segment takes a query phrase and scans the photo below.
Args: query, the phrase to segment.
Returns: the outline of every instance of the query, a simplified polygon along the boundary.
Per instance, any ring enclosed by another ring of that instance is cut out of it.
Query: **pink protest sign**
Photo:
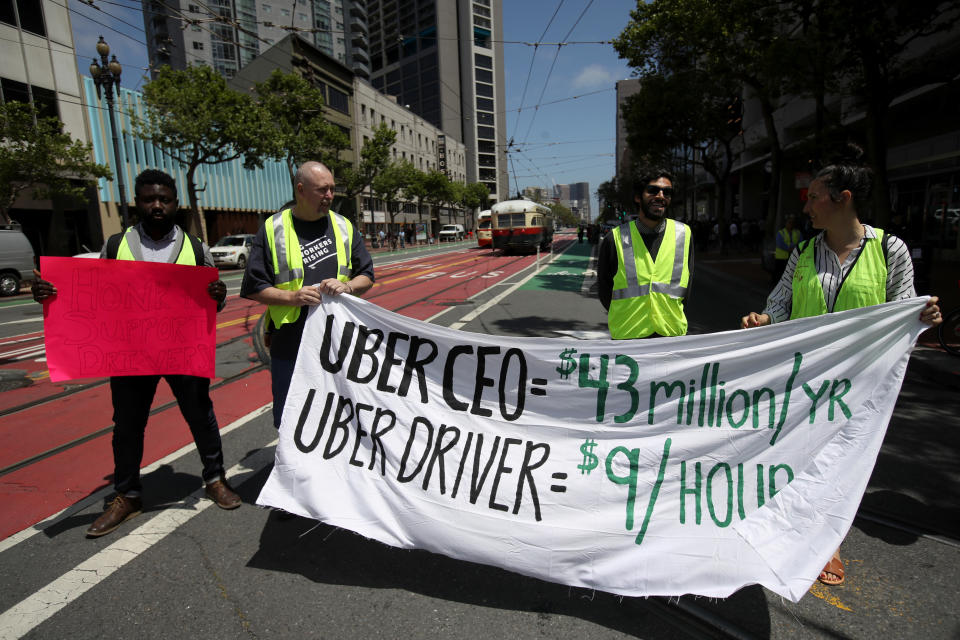
[[[215,327],[216,303],[207,292],[207,285],[219,277],[215,268],[134,261],[40,257],[42,278],[56,286],[57,294],[44,303],[44,328],[46,352],[51,381],[110,376],[184,374],[212,378],[215,374]]]

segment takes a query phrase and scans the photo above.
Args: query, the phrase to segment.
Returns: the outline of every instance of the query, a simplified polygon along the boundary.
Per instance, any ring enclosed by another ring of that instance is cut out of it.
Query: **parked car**
[[[211,248],[211,252],[214,262],[217,267],[234,267],[238,269],[244,269],[249,259],[250,249],[255,236],[251,234],[228,235],[222,238]]]
[[[33,270],[35,266],[35,255],[31,244],[22,231],[18,223],[0,225],[0,295],[5,296],[15,295],[19,292],[22,281],[33,279]]]
[[[459,241],[464,239],[465,235],[464,227],[459,224],[449,224],[443,226],[439,232],[438,237],[441,242],[445,240],[450,241]]]

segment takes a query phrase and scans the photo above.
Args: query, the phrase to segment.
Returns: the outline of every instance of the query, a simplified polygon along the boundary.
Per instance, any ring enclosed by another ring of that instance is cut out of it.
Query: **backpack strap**
[[[123,232],[113,235],[108,238],[106,246],[107,248],[106,257],[109,259],[116,259],[118,254],[119,246],[123,237]]]
[[[187,239],[188,238],[192,246],[197,267],[198,266],[204,266],[204,255],[202,245],[202,243],[199,238],[189,235],[184,232]]]

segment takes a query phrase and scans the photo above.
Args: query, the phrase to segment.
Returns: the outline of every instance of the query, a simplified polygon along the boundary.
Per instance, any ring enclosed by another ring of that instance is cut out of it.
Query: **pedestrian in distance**
[[[604,236],[598,251],[597,276],[599,299],[608,313],[608,325],[612,339],[624,339],[685,335],[688,327],[684,306],[689,294],[693,271],[693,252],[692,233],[689,226],[666,216],[673,194],[673,176],[665,169],[657,169],[637,179],[633,184],[636,218],[623,223]]]
[[[762,313],[751,312],[741,319],[741,328],[759,327],[786,321],[915,297],[913,265],[906,245],[900,238],[861,222],[859,215],[867,209],[873,184],[873,171],[861,163],[862,149],[850,144],[844,158],[820,170],[811,182],[804,211],[819,234],[800,243],[792,252],[780,280],[769,297]],[[830,586],[842,584],[845,579],[845,568],[837,549],[818,577],[819,581]],[[918,319],[931,326],[942,323],[937,297],[931,297]]]
[[[104,511],[86,531],[88,537],[108,535],[124,522],[142,512],[140,466],[143,454],[145,430],[152,402],[161,377],[167,381],[192,434],[203,465],[202,473],[206,496],[223,509],[236,509],[242,501],[225,480],[221,438],[209,391],[210,379],[189,375],[138,375],[134,376],[111,376],[110,381],[114,425],[112,441],[114,464],[114,487],[116,495]],[[213,267],[214,263],[208,247],[197,238],[188,235],[174,222],[178,206],[176,185],[172,177],[159,170],[146,170],[136,177],[134,191],[140,223],[108,238],[100,257],[106,259],[146,261]],[[32,288],[34,300],[41,302],[57,295],[57,288],[35,272],[37,279]],[[208,294],[217,304],[218,311],[225,306],[226,288],[224,282],[218,279],[208,285]]]
[[[373,286],[374,276],[372,259],[364,244],[363,238],[348,219],[329,209],[333,201],[335,184],[332,172],[324,164],[310,161],[300,166],[295,176],[296,204],[271,215],[255,236],[241,287],[241,296],[267,305],[270,346],[274,426],[279,428],[307,315],[305,308],[321,304],[322,295],[337,296],[343,294],[361,295]]]
[[[803,239],[803,234],[796,226],[796,216],[791,214],[787,216],[784,227],[777,232],[775,243],[775,266],[773,276],[774,283],[779,282],[787,265],[787,261],[790,255]]]

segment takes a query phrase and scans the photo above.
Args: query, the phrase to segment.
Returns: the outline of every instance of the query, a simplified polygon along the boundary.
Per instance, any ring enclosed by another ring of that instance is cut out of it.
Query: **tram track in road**
[[[18,470],[44,459],[71,449],[103,435],[111,433],[113,429],[113,424],[111,424],[79,437],[14,463],[8,465],[0,470],[0,477]],[[210,392],[248,377],[267,368],[261,363],[250,367],[240,372],[210,385]],[[177,400],[172,400],[152,409],[148,415],[152,416],[177,406]],[[106,384],[110,381],[106,379],[62,395],[67,395]],[[41,404],[52,397],[36,404]]]
[[[432,290],[428,293],[409,300],[398,306],[385,307],[394,312],[401,313],[403,309],[434,300],[437,296],[452,290],[464,287],[464,281],[457,281],[450,285],[437,289]],[[394,294],[397,289],[384,290],[373,295],[364,296],[364,300],[374,301],[378,298]],[[526,257],[519,257],[502,264],[502,268],[509,268],[523,261]],[[511,273],[506,276],[515,275]],[[412,275],[409,277],[418,277]]]

